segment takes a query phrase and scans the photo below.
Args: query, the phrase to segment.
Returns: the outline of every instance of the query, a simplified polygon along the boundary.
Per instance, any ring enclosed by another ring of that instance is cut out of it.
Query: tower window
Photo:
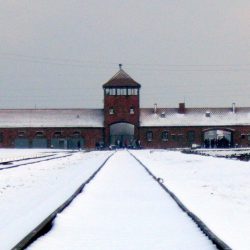
[[[109,114],[112,115],[114,114],[114,108],[112,106],[109,110]]]
[[[106,88],[105,90],[105,94],[108,95],[110,95],[110,89]]]
[[[121,95],[127,95],[127,89],[126,88],[122,88],[121,91]]]
[[[105,90],[105,94],[108,95],[116,95],[116,89],[114,88],[106,88]]]
[[[134,114],[135,112],[134,107],[130,107],[130,114]]]
[[[132,95],[138,95],[138,89],[134,88],[133,90],[132,88]]]

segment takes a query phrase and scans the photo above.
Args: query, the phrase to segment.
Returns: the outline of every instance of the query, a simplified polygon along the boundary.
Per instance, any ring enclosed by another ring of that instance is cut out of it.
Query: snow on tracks
[[[70,197],[80,185],[84,182],[95,172],[111,153],[109,152],[94,152],[86,153],[78,152],[69,157],[58,159],[51,161],[36,163],[36,165],[29,165],[7,171],[1,171],[0,178],[0,220],[1,224],[0,231],[0,249],[10,249],[28,234],[50,214]]]
[[[127,249],[131,250],[136,249],[149,250],[175,249],[184,250],[188,249],[197,250],[215,249],[215,247],[186,214],[181,211],[177,205],[165,191],[158,185],[153,180],[136,160],[125,151],[118,151],[107,163],[92,182],[84,188],[84,193],[78,196],[74,201],[63,213],[59,214],[54,222],[54,226],[50,232],[36,241],[29,249],[83,249],[94,250]]]

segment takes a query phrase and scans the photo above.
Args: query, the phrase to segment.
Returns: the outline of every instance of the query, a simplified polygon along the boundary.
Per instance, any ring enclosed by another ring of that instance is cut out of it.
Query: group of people
[[[204,147],[207,148],[228,148],[232,145],[230,145],[230,141],[224,136],[220,138],[209,139],[205,139],[204,142]]]

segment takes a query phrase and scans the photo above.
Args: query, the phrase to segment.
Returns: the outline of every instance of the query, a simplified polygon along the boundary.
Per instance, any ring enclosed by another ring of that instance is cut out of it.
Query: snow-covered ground
[[[24,149],[0,149],[0,163],[3,162],[9,161],[18,160],[26,158],[39,157],[57,153],[62,152],[62,150],[50,150],[42,149],[44,150],[38,149],[28,149],[30,150]],[[64,153],[67,152],[66,150]]]
[[[147,249],[139,233],[138,239],[134,236],[142,227],[149,245],[148,249],[177,249],[174,244],[171,248],[161,248],[161,244],[169,240],[168,233],[168,223],[161,219],[160,215],[164,214],[169,223],[173,222],[175,212],[168,214],[169,208],[161,198],[163,194],[156,192],[158,185],[152,182],[152,178],[148,177],[142,167],[138,167],[125,152],[123,157],[115,164],[116,153],[110,160],[111,166],[105,166],[92,182],[86,186],[85,191],[63,213],[59,215],[51,234],[57,236],[65,227],[71,230],[70,224],[75,220],[85,222],[71,231],[82,231],[80,238],[86,243],[87,239],[94,240],[95,235],[91,235],[92,230],[99,229],[103,231],[100,240],[107,238],[111,239],[109,243],[118,246],[122,241],[127,246],[127,238],[135,241],[135,249]],[[131,152],[143,162],[155,175],[164,179],[164,184],[177,195],[184,204],[207,224],[212,231],[234,249],[243,250],[250,249],[250,162],[244,162],[227,159],[188,154],[183,154],[179,152],[162,150],[139,150]],[[112,152],[102,151],[88,153],[78,152],[69,157],[0,171],[0,249],[10,249],[70,196],[100,165]],[[47,154],[56,150],[0,150],[0,157],[18,157]],[[70,210],[83,213],[75,219],[70,216]],[[119,222],[123,231],[119,231],[114,222]],[[77,200],[84,204],[83,209],[78,206]],[[96,242],[96,249],[106,249],[101,247]],[[89,221],[94,215],[96,216],[96,221]],[[146,231],[151,228],[155,228],[153,232]],[[61,239],[66,240],[67,233]],[[140,224],[135,223],[137,217]],[[107,249],[123,249],[121,247]],[[117,216],[116,211],[122,211]],[[174,229],[178,230],[178,223]],[[90,227],[84,229],[85,225]],[[87,247],[83,249],[92,249]]]
[[[174,192],[187,207],[204,221],[208,226],[215,233],[230,246],[234,249],[242,250],[246,250],[250,249],[250,183],[250,162],[244,162],[227,159],[188,154],[183,154],[179,152],[160,150],[144,150],[140,151],[132,151],[132,153],[142,161],[155,175],[164,179],[164,183],[170,190]]]
[[[226,149],[196,149],[192,151],[195,152],[206,155],[213,156],[228,156],[237,155],[246,154],[250,154],[250,148],[230,148]]]
[[[111,153],[112,152],[95,152],[85,153],[81,152],[75,153],[70,157],[58,159],[10,169],[0,171],[0,249],[6,250],[11,248],[33,229],[44,219],[67,199],[72,195],[75,190],[90,176],[91,176]],[[38,154],[40,155],[46,152],[55,152],[55,150],[32,150],[0,150],[1,157],[14,158],[18,156],[29,156]]]
[[[136,160],[126,151],[118,151],[106,164],[91,183],[86,186],[83,193],[78,196],[70,206],[57,216],[52,229],[48,234],[40,238],[32,245],[28,248],[33,250],[42,249],[54,250],[59,249],[118,250],[152,250],[175,249],[184,250],[188,249],[197,250],[201,250],[215,249],[215,247],[204,235],[193,221],[183,212],[166,192],[162,189]]]

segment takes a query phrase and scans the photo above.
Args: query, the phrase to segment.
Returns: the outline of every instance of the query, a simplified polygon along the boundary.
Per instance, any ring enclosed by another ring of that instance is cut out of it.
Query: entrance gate
[[[127,123],[115,123],[117,124],[112,124],[110,127],[110,145],[114,145],[118,147],[133,147],[135,143],[134,139],[134,125]]]
[[[207,148],[225,148],[232,147],[233,145],[233,132],[229,130],[217,129],[210,129],[212,130],[205,131],[204,134],[204,146]]]

